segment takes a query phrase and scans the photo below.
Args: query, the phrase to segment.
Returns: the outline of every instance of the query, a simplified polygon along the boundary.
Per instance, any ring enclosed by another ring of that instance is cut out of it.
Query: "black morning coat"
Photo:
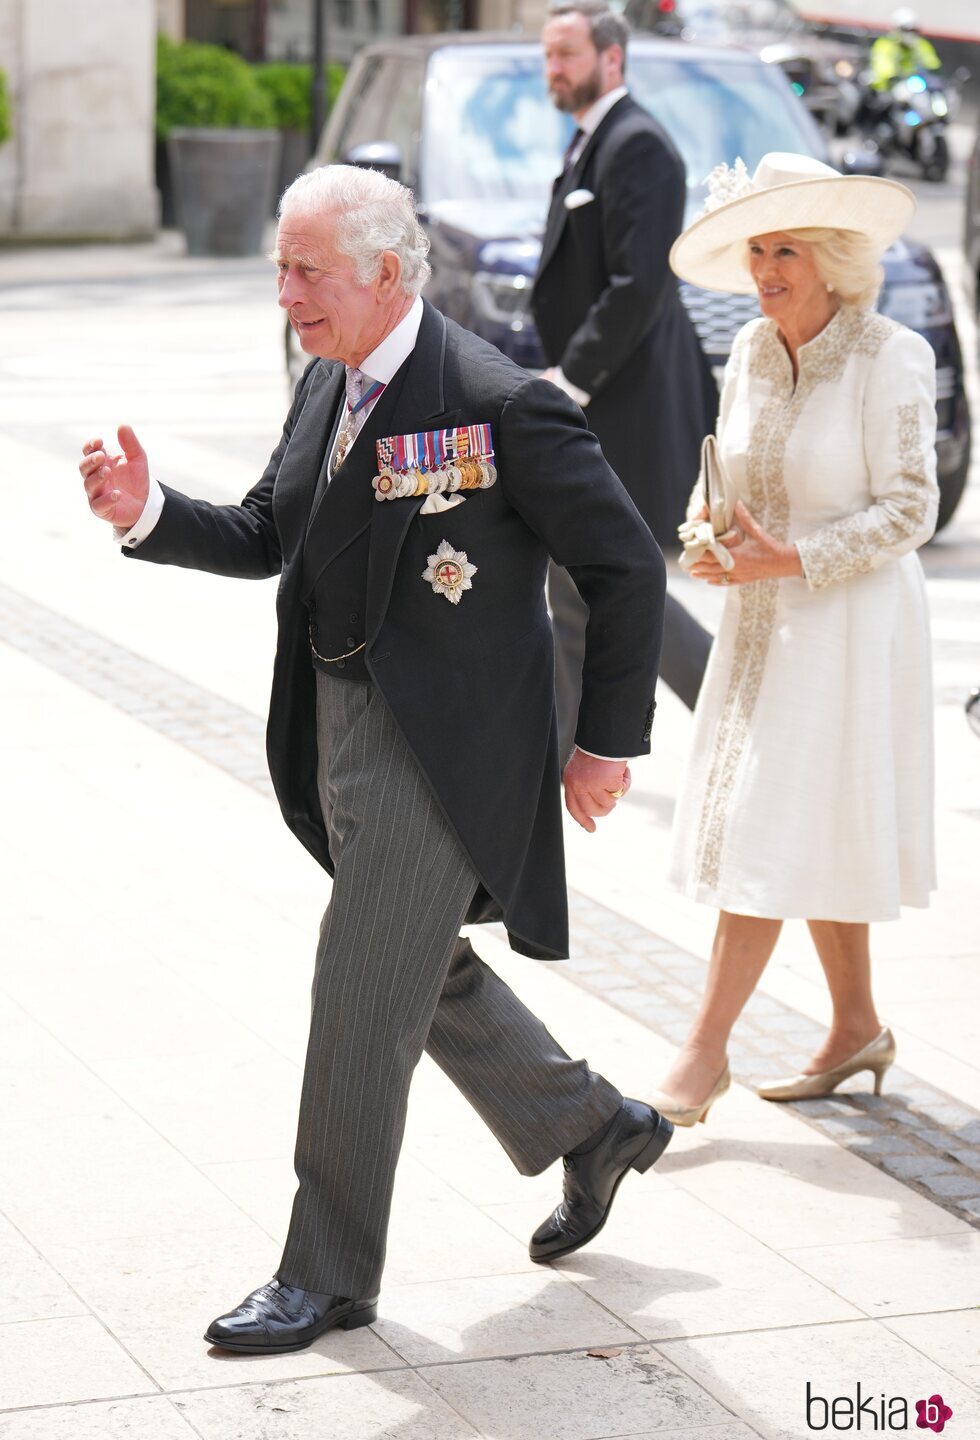
[[[696,479],[702,437],[714,428],[718,393],[668,263],[670,247],[683,226],[686,193],[684,163],[665,132],[641,105],[627,95],[615,103],[586,143],[574,165],[555,183],[531,305],[548,365],[560,365],[568,380],[591,396],[585,415],[607,458],[662,546],[678,546],[676,527],[684,518],[687,499]],[[567,197],[586,202],[566,207]]]
[[[420,515],[424,496],[375,502],[352,534],[333,536],[328,550],[339,555],[369,526],[366,592],[347,601],[365,618],[367,672],[378,687],[482,882],[467,920],[504,919],[514,949],[543,960],[568,955],[568,933],[559,766],[554,709],[552,632],[543,592],[548,554],[569,569],[591,609],[578,740],[589,751],[612,757],[648,753],[665,584],[663,558],[574,404],[554,386],[533,376],[426,304],[415,348],[373,410],[334,480],[371,487],[377,437],[489,422],[499,479],[491,488],[465,492],[465,502],[443,513]],[[318,797],[315,690],[303,581],[305,537],[343,389],[344,367],[324,360],[306,368],[277,446],[261,479],[239,505],[211,505],[165,487],[165,505],[155,529],[131,556],[248,579],[282,573],[277,602],[278,637],[267,734],[269,767],[286,823],[330,874],[333,868]],[[443,539],[478,568],[457,605],[435,591],[422,574]]]

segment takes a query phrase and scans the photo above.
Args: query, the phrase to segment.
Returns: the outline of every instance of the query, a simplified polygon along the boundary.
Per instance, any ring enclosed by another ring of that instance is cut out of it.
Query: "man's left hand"
[[[596,828],[594,817],[601,817],[611,812],[617,801],[627,793],[631,784],[630,770],[627,762],[600,759],[575,748],[565,768],[563,777],[566,808],[576,822],[592,834]]]

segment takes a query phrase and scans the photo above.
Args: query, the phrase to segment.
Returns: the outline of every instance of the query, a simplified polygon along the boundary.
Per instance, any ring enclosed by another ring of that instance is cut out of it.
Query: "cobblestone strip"
[[[0,585],[0,638],[14,648],[172,740],[272,799],[274,793],[265,758],[265,723],[256,715],[148,660],[10,588]]]
[[[0,639],[272,799],[273,793],[264,755],[264,723],[259,717],[0,584]],[[854,1092],[791,1106],[807,1123],[959,1217],[980,1228],[980,1114],[894,1065],[887,1073],[885,1095]],[[574,957],[562,966],[562,974],[671,1041],[680,1043],[688,1028],[704,986],[706,963],[637,924],[574,890],[570,895]],[[797,1070],[803,1058],[817,1047],[824,1032],[814,1021],[772,998],[758,993],[750,1001],[733,1036],[730,1055],[739,1079],[750,1084]]]

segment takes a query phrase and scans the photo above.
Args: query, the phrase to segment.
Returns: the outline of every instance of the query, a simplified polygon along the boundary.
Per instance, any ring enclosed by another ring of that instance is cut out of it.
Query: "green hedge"
[[[312,120],[312,65],[284,62],[272,62],[254,66],[255,77],[272,104],[276,127],[308,133]],[[327,88],[329,105],[334,104],[346,72],[343,66],[332,63],[327,66]]]
[[[5,72],[0,68],[0,144],[9,139],[12,133],[11,112]]]
[[[157,82],[156,131],[158,139],[165,139],[175,126],[278,128],[271,100],[256,78],[253,68],[245,60],[218,46],[189,41],[177,43],[160,34],[157,45]]]

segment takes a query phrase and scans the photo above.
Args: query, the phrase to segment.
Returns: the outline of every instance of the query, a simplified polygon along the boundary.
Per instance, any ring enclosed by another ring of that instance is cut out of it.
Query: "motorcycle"
[[[870,141],[885,159],[895,155],[903,156],[919,166],[925,179],[939,181],[945,180],[949,165],[947,129],[958,108],[960,72],[951,80],[936,72],[925,72],[895,78],[887,91],[868,96],[867,105],[871,114]]]

